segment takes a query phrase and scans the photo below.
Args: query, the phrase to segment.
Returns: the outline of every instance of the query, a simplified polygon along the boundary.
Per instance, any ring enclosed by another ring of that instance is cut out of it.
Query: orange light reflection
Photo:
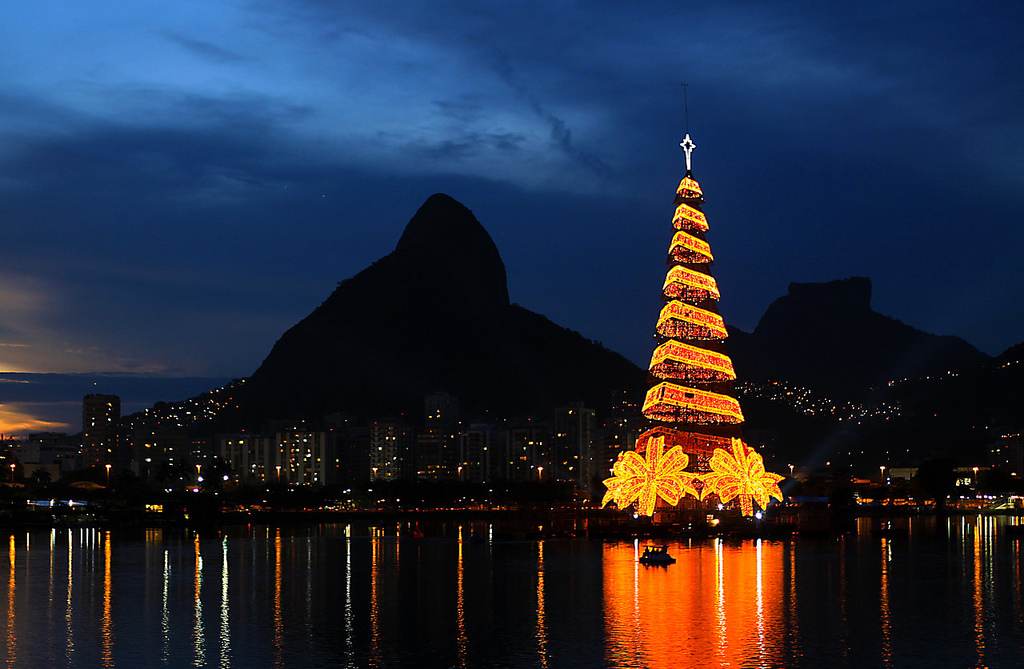
[[[101,626],[102,652],[101,650],[102,663],[103,667],[113,667],[113,636],[111,610],[111,534],[109,530],[103,534],[104,556],[103,607],[102,609]]]
[[[782,628],[784,546],[778,543],[745,542],[728,546],[719,540],[711,544],[669,546],[677,562],[667,568],[639,566],[636,561],[637,546],[629,544],[608,544],[604,553],[604,586],[606,605],[607,660],[614,665],[657,667],[702,666],[756,666],[775,665],[785,655],[781,635],[771,631]],[[688,620],[687,626],[679,626],[678,620]]]
[[[283,666],[283,633],[284,629],[282,613],[282,544],[280,527],[276,531],[274,543],[274,583],[273,606],[273,632],[274,666]]]
[[[467,656],[467,637],[466,628],[465,605],[463,549],[464,544],[463,525],[458,527],[457,560],[457,639],[458,667],[465,667]]]
[[[537,627],[536,632],[540,664],[543,668],[548,666],[547,634],[545,612],[544,573],[544,542],[539,540],[538,545],[537,572],[538,570],[537,589]]]
[[[194,571],[194,625],[193,636],[194,662],[195,666],[204,666],[206,662],[205,651],[204,618],[202,597],[203,561],[200,548],[199,534],[195,534],[194,541],[195,564]]]
[[[887,538],[881,538],[881,556],[880,597],[880,627],[882,636],[881,643],[881,658],[884,666],[892,666],[891,618],[889,595],[889,580],[888,563],[891,558],[891,550]]]
[[[15,628],[15,603],[16,581],[16,549],[14,536],[12,535],[9,542],[9,572],[8,595],[8,607],[6,643],[7,657],[7,666],[15,666],[17,662],[17,634]]]
[[[371,666],[376,667],[382,666],[382,653],[379,628],[380,622],[379,599],[380,595],[379,572],[380,566],[379,562],[380,544],[380,528],[371,528],[371,546],[370,625],[371,630],[370,661]]]

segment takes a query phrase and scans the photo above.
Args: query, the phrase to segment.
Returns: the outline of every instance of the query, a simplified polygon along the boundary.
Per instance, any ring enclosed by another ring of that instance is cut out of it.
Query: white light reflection
[[[164,549],[163,585],[161,623],[162,639],[161,658],[164,663],[169,662],[170,631],[169,616],[169,588],[171,569],[169,558],[169,549]]]
[[[202,600],[201,592],[203,577],[203,561],[200,549],[200,543],[198,533],[194,540],[195,561],[194,582],[194,629],[193,633],[194,649],[194,666],[203,666],[206,662],[206,655]]]
[[[633,546],[634,550],[633,563],[633,622],[634,630],[641,630],[643,621],[641,615],[640,604],[639,581],[639,539],[634,539]]]
[[[724,582],[724,574],[723,543],[721,537],[716,537],[714,541],[716,574],[716,601],[717,629],[719,636],[717,647],[719,655],[719,666],[725,666],[728,634],[726,620]]]
[[[765,626],[763,596],[763,574],[762,551],[762,540],[758,538],[755,545],[756,547],[756,623],[759,655],[763,663],[765,659]]]
[[[354,618],[352,596],[352,564],[351,525],[346,525],[345,530],[346,561],[345,572],[345,595],[344,618],[346,645],[346,654],[349,666],[354,666],[353,663],[355,655],[354,640]]]
[[[313,542],[311,537],[307,536],[306,539],[306,620],[307,630],[310,635],[313,635],[312,620],[313,618],[312,605],[313,598],[312,593],[313,573],[312,556],[312,550]]]
[[[229,578],[227,537],[222,539],[221,599],[220,642],[220,660],[222,668],[230,667],[230,624],[229,615],[230,611],[229,600]]]
[[[55,545],[56,529],[51,529],[49,545],[50,550],[49,557],[48,601],[52,603],[56,601],[54,589],[55,587],[55,558],[56,560]],[[50,605],[47,609],[47,625],[48,629],[53,629],[53,621],[54,607]],[[51,659],[53,655],[48,655]]]
[[[458,531],[457,556],[457,639],[458,667],[466,667],[467,644],[465,610],[464,571],[463,558],[464,537],[463,526],[459,525]]]
[[[65,617],[66,625],[66,642],[65,646],[67,663],[70,665],[74,649],[72,592],[73,582],[73,540],[70,528],[67,533],[68,537],[67,564],[67,585]]]

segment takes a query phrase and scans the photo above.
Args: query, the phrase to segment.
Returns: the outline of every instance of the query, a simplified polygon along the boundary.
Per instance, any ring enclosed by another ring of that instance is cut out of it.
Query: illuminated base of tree
[[[652,516],[661,499],[672,507],[689,497],[698,502],[729,504],[735,500],[745,516],[755,515],[754,504],[765,510],[773,499],[782,501],[782,494],[778,486],[783,476],[765,471],[762,457],[740,439],[690,433],[659,427],[644,432],[638,440],[637,450],[621,454],[613,469],[613,476],[604,481],[607,491],[601,506],[614,502],[621,510],[634,505],[638,514]]]

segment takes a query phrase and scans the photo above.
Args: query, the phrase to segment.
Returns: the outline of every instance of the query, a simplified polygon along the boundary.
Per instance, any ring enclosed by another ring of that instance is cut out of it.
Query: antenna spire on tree
[[[685,125],[686,134],[684,139],[680,145],[684,150],[686,157],[686,165],[687,175],[692,171],[692,151],[696,146],[690,137],[688,130],[688,84],[681,84],[684,90],[684,103]]]

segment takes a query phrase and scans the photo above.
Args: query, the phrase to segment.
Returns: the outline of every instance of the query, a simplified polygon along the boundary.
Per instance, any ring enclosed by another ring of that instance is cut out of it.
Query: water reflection
[[[544,581],[545,577],[544,556],[544,541],[538,541],[537,546],[537,579],[536,590],[537,598],[536,631],[537,648],[541,667],[547,667],[547,629],[545,609],[545,594]]]
[[[273,632],[274,666],[282,666],[283,658],[283,645],[284,627],[282,605],[282,547],[281,530],[277,527],[274,538],[274,544],[273,563],[274,567],[273,578]]]
[[[169,659],[170,647],[170,623],[169,600],[169,592],[171,571],[169,550],[164,550],[163,581],[161,619],[162,642],[161,653],[161,659],[165,662]]]
[[[465,604],[465,590],[464,557],[463,551],[465,538],[463,534],[463,529],[460,525],[458,530],[457,545],[457,593],[456,597],[457,607],[456,617],[457,631],[457,638],[456,642],[458,655],[458,662],[457,666],[462,667],[466,666],[467,650],[467,638]]]
[[[14,666],[17,660],[17,641],[15,612],[16,576],[16,555],[15,536],[11,536],[9,544],[9,567],[8,590],[8,607],[6,639],[7,666]]]
[[[221,596],[220,619],[220,667],[225,668],[230,667],[230,613],[228,555],[228,549],[227,538],[222,539],[221,566]]]
[[[370,657],[371,666],[377,667],[382,665],[382,653],[379,633],[380,629],[380,545],[381,539],[380,528],[371,528],[371,543],[370,592],[370,626],[371,632]]]
[[[111,576],[111,559],[112,551],[109,530],[103,534],[102,544],[103,548],[103,605],[101,618],[102,660],[102,667],[113,667],[113,647],[114,643],[113,632],[113,624],[111,612],[112,585]]]
[[[180,529],[148,530],[133,534],[84,528],[9,535],[7,578],[0,580],[5,642],[1,657],[8,666],[124,667],[201,666],[483,667],[872,666],[1024,666],[1024,601],[1021,541],[998,519],[980,517],[899,522],[896,531],[880,537],[865,523],[858,534],[816,540],[671,542],[677,563],[665,569],[637,564],[641,543],[510,537],[485,524],[438,524],[421,537],[401,536],[401,528],[333,525],[292,528],[247,527],[197,532]]]
[[[879,597],[881,641],[881,659],[884,666],[891,666],[892,657],[891,638],[891,621],[889,597],[889,563],[891,556],[888,538],[884,537],[880,539],[880,553],[881,557],[880,572]]]
[[[638,546],[634,544],[609,544],[604,549],[604,587],[606,602],[606,627],[610,660],[612,665],[653,667],[770,665],[780,659],[778,629],[783,613],[783,559],[786,548],[782,543],[745,542],[735,545],[716,540],[710,543],[691,545],[673,545],[669,547],[677,562],[669,567],[643,567],[636,562]]]

